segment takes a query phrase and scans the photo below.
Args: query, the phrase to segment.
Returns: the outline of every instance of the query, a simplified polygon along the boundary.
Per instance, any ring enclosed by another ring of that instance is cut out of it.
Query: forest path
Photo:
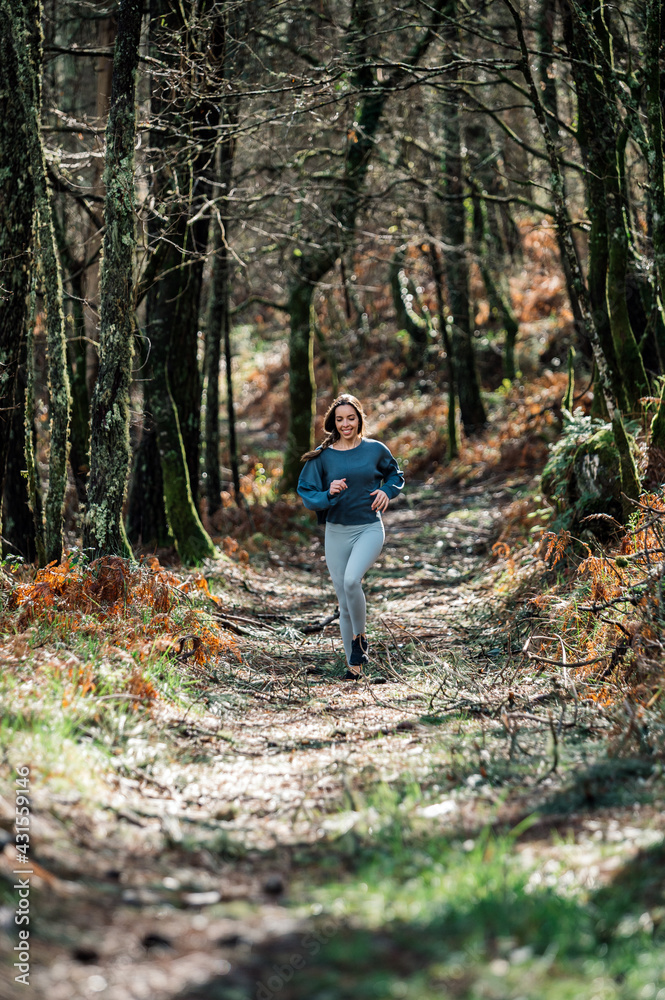
[[[319,535],[313,534],[309,546],[271,557],[263,567],[235,567],[210,588],[223,598],[223,615],[235,631],[243,663],[232,659],[201,680],[187,710],[162,703],[149,726],[138,725],[98,778],[95,806],[77,793],[53,795],[45,787],[34,792],[34,855],[45,871],[35,877],[32,995],[56,1000],[149,998],[153,1000],[241,1000],[311,996],[307,974],[299,972],[329,940],[345,941],[354,920],[352,909],[340,916],[340,902],[323,909],[309,893],[319,882],[346,879],[364,842],[391,821],[433,823],[438,833],[473,843],[487,825],[508,828],[563,791],[563,769],[551,772],[551,742],[547,723],[521,725],[518,752],[498,718],[515,678],[506,620],[496,607],[488,555],[505,511],[521,484],[495,483],[443,498],[426,487],[388,513],[386,548],[366,580],[373,647],[372,670],[362,683],[343,682],[337,622],[306,636],[303,629],[330,616],[334,608]],[[518,679],[521,706],[565,703],[550,678],[535,675]],[[576,822],[580,861],[565,859],[586,877],[592,840],[600,826],[618,822],[613,818]],[[598,735],[580,719],[580,736],[568,755],[571,760]],[[634,832],[632,849],[654,843],[651,819]],[[397,973],[412,961],[401,946],[388,961]],[[22,987],[0,987],[1,999],[27,995]],[[345,998],[350,987],[341,985],[320,997]],[[542,857],[552,855],[545,824]],[[291,965],[280,964],[286,951],[292,954]]]

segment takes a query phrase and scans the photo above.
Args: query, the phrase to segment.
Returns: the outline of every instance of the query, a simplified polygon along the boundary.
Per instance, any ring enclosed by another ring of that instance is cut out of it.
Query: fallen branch
[[[335,612],[321,622],[305,626],[299,630],[301,632],[306,635],[313,634],[323,631],[327,626],[338,619],[340,614],[339,608],[337,608]]]
[[[528,647],[532,637],[524,644],[523,653],[529,660],[533,660],[550,665],[567,668],[574,668],[591,665],[607,658],[611,654],[611,650],[600,655],[586,660],[571,661],[566,661],[566,659],[558,660],[551,659],[529,651]]]

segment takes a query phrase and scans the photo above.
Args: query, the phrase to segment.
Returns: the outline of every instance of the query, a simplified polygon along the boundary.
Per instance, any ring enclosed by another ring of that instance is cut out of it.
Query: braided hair
[[[314,458],[341,438],[335,423],[335,413],[337,408],[342,405],[351,405],[358,415],[358,435],[363,436],[365,414],[361,403],[356,397],[348,393],[341,393],[331,404],[324,417],[324,430],[328,432],[322,443],[314,449],[303,454],[301,458],[303,462]]]

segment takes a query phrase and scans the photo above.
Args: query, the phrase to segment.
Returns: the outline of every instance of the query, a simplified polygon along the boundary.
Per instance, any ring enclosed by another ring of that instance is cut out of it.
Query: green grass
[[[13,664],[0,673],[0,746],[5,748],[5,767],[0,774],[0,795],[9,794],[11,769],[23,765],[31,766],[32,788],[48,787],[49,793],[75,792],[91,804],[102,801],[106,793],[101,777],[113,770],[118,756],[126,751],[128,742],[140,727],[155,728],[152,719],[146,715],[144,703],[128,695],[127,684],[137,664],[126,654],[119,658],[96,638],[76,633],[67,646],[62,642],[45,657],[41,649],[31,648],[22,662]],[[142,676],[174,703],[191,704],[190,682],[177,665],[163,657],[142,670]],[[39,630],[31,636],[33,648],[39,646]]]
[[[474,1000],[665,1000],[665,844],[641,851],[604,887],[588,890],[576,879],[565,879],[565,853],[560,872],[546,879],[523,859],[516,847],[530,820],[507,835],[495,836],[488,827],[464,840],[438,835],[428,823],[414,815],[420,790],[407,784],[400,794],[381,786],[364,801],[365,808],[355,826],[340,838],[317,847],[314,860],[300,859],[301,878],[292,891],[303,913],[316,914],[312,928],[323,928],[315,952],[303,936],[300,950],[306,963],[306,972],[292,974],[282,996],[295,1000],[335,1000],[401,997],[414,1000],[446,997]],[[276,954],[276,969],[288,969],[289,956]]]

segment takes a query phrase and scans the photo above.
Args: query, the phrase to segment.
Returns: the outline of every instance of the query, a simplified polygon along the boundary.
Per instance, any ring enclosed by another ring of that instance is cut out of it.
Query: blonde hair
[[[351,405],[358,415],[358,435],[362,436],[364,428],[365,414],[361,403],[356,397],[348,393],[341,393],[331,404],[324,417],[324,429],[328,432],[322,443],[316,448],[302,455],[301,460],[307,461],[315,457],[340,439],[340,435],[335,423],[335,412],[340,405]]]

